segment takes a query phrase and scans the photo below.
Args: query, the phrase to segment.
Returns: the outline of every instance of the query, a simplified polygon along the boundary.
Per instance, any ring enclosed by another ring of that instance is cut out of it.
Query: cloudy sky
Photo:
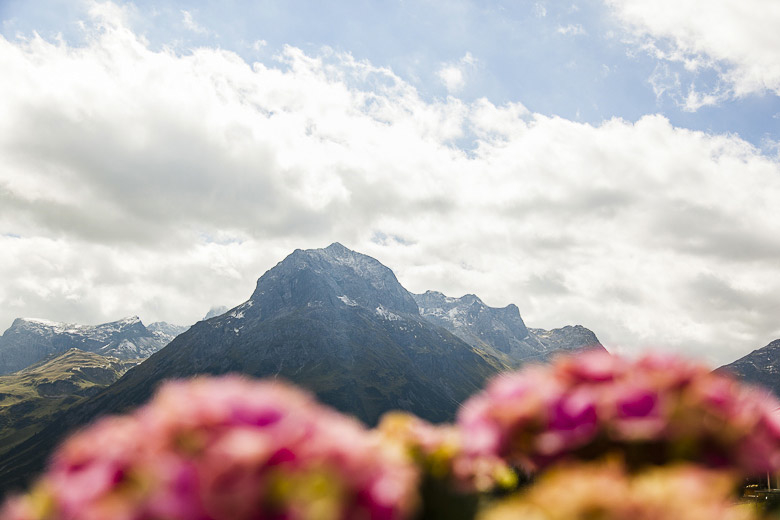
[[[780,30],[780,2],[769,0],[394,1],[137,1],[1,0],[0,17],[0,331],[19,316],[95,324],[137,314],[144,320],[191,324],[216,305],[234,306],[249,297],[259,276],[294,249],[323,247],[335,241],[382,260],[414,293],[434,288],[454,297],[473,292],[494,307],[516,302],[528,326],[550,328],[578,322],[592,329],[611,351],[632,354],[649,349],[676,351],[718,366],[780,337]]]

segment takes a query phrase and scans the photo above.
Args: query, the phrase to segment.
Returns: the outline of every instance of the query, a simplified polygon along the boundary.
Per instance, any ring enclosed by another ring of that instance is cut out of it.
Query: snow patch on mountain
[[[375,314],[381,317],[386,320],[391,321],[397,321],[402,319],[400,316],[386,309],[381,305],[375,309]]]
[[[347,296],[343,295],[338,297],[338,299],[342,301],[345,305],[354,307],[358,305],[356,302]]]

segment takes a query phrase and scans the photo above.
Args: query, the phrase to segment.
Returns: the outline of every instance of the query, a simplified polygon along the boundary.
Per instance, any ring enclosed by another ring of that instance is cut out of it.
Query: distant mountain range
[[[579,325],[550,330],[527,328],[516,305],[511,304],[503,308],[493,308],[486,305],[475,295],[469,294],[459,298],[448,297],[437,291],[428,291],[423,294],[413,294],[421,316],[431,323],[443,327],[473,347],[482,349],[511,368],[516,368],[528,362],[546,362],[557,353],[585,348],[603,348],[594,333]]]
[[[24,368],[49,357],[74,348],[87,352],[124,359],[145,359],[169,343],[172,339],[187,328],[160,322],[153,323],[148,327],[144,326],[140,319],[136,316],[95,326],[55,322],[40,319],[20,318],[16,319],[0,338],[0,374],[8,374]]]
[[[240,372],[254,376],[283,378],[314,392],[320,400],[373,425],[386,410],[405,409],[434,422],[450,420],[461,402],[481,388],[485,380],[498,372],[532,361],[544,361],[558,351],[585,348],[603,348],[593,333],[579,326],[547,331],[527,328],[514,304],[502,309],[490,308],[473,295],[452,299],[434,291],[415,296],[402,287],[391,270],[374,259],[336,243],[324,249],[297,250],[260,277],[250,298],[239,306],[195,324],[99,394],[76,405],[41,429],[35,437],[18,445],[0,465],[0,488],[21,484],[42,466],[43,457],[70,431],[102,414],[122,412],[145,401],[163,380],[195,375]]]

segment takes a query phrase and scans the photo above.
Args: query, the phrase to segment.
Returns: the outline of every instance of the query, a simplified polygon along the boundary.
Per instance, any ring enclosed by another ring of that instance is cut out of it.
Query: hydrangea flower
[[[303,392],[278,382],[259,382],[233,376],[167,383],[146,406],[127,416],[106,418],[67,440],[56,453],[46,473],[30,494],[10,500],[0,517],[15,520],[139,520],[156,519],[177,520],[308,519],[405,519],[414,513],[417,501],[418,472],[398,447],[385,444],[355,421],[320,405]]]
[[[496,456],[488,454],[480,457],[464,456],[461,431],[453,425],[434,425],[406,412],[389,412],[383,416],[377,429],[387,442],[394,442],[399,444],[427,476],[446,482],[457,491],[465,493],[490,491],[497,488],[504,489],[513,488],[517,483],[517,476],[504,460]]]
[[[694,465],[671,465],[628,474],[619,462],[609,462],[567,465],[556,467],[542,474],[537,482],[520,495],[502,501],[479,516],[479,520],[525,519],[530,520],[563,520],[593,518],[604,520],[654,520],[665,519],[688,520],[758,520],[760,515],[757,509],[747,504],[738,505],[732,499],[735,480],[733,473],[709,469]]]
[[[459,412],[458,421],[466,443],[463,449],[474,456],[494,455],[505,458],[510,463],[532,471],[564,459],[594,459],[612,452],[620,452],[630,467],[686,460],[710,466],[737,468],[743,475],[754,475],[780,468],[780,421],[776,411],[780,405],[769,393],[740,384],[728,375],[712,372],[704,366],[669,356],[648,356],[632,362],[596,350],[560,358],[552,366],[534,366],[495,378],[485,391],[466,402]]]

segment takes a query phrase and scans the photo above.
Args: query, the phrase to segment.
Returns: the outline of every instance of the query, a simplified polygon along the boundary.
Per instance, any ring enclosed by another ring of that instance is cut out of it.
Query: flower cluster
[[[607,520],[653,520],[666,519],[689,520],[758,520],[760,515],[756,508],[747,504],[737,505],[730,499],[735,483],[733,474],[692,465],[677,465],[658,467],[628,475],[621,463],[607,462],[567,465],[543,473],[537,483],[518,496],[508,499],[489,509],[479,516],[480,520],[526,519],[531,520],[562,520],[592,518]]]
[[[710,372],[706,367],[672,357],[648,356],[632,362],[596,350],[581,355],[561,358],[551,366],[536,366],[496,378],[485,391],[469,400],[459,411],[458,423],[466,442],[465,449],[474,456],[497,455],[518,466],[534,471],[566,459],[591,460],[617,451],[631,468],[640,468],[647,464],[663,464],[675,461],[692,461],[711,467],[734,468],[746,476],[780,469],[780,420],[775,412],[780,404],[765,392],[739,384],[727,375]]]
[[[411,517],[417,504],[418,473],[403,453],[393,445],[385,445],[355,421],[322,406],[297,389],[275,382],[255,382],[235,376],[167,383],[149,404],[128,416],[107,418],[70,438],[55,455],[50,469],[30,494],[10,501],[0,516],[10,520],[79,519],[89,520],[194,519],[235,520],[265,518],[306,519],[341,519],[374,518],[391,520]]]
[[[462,448],[463,442],[460,430],[452,425],[433,425],[411,414],[403,412],[388,412],[382,419],[378,427],[378,431],[388,443],[398,443],[421,469],[425,475],[439,480],[446,481],[458,492],[485,492],[495,489],[506,489],[514,487],[517,481],[516,475],[503,459],[491,454],[480,456],[465,456]]]

